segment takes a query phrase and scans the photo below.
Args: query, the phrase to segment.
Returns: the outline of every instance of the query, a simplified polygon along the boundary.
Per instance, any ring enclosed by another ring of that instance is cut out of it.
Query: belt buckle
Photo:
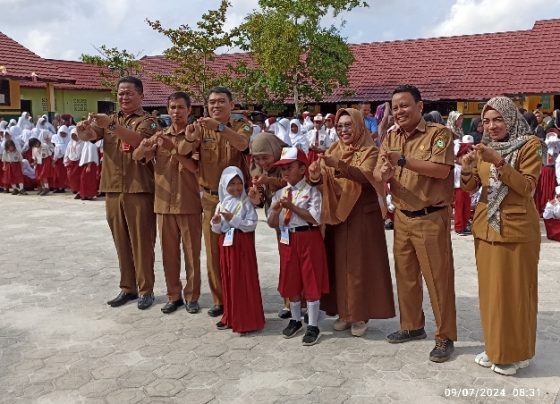
[[[426,208],[423,208],[424,214],[425,215],[429,214],[429,210],[428,207],[424,207]]]

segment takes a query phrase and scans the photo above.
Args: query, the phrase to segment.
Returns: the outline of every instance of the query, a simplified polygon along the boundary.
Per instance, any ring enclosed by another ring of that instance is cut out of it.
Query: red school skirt
[[[42,163],[36,165],[36,176],[37,180],[41,181],[51,181],[54,176],[54,170],[52,162],[52,157],[47,157],[42,159]]]
[[[258,268],[255,247],[255,236],[254,232],[245,233],[236,229],[232,246],[223,247],[224,234],[219,234],[219,245],[220,267],[224,312],[221,322],[228,325],[235,332],[241,333],[260,330],[264,328],[265,320],[258,274]]]
[[[66,167],[69,189],[70,187],[71,191],[76,193],[79,192],[80,186],[82,167],[79,166],[79,161],[70,160]]]
[[[555,168],[554,166],[544,166],[541,171],[535,191],[534,198],[535,204],[540,216],[543,214],[546,203],[550,200],[554,198],[556,185]]]
[[[81,167],[82,169],[81,173],[79,193],[82,198],[89,198],[93,197],[97,195],[97,164],[93,163],[89,163]]]
[[[66,168],[63,163],[63,159],[58,159],[53,163],[54,175],[53,179],[52,184],[48,184],[53,188],[62,189],[68,187],[68,183],[67,172]]]
[[[19,184],[24,182],[23,174],[22,169],[21,162],[4,162],[3,165],[3,183],[8,187],[13,184]]]
[[[298,232],[289,232],[290,244],[288,245],[279,242],[280,256],[280,273],[278,291],[283,298],[290,298],[297,297],[302,295],[308,301],[313,301],[321,299],[321,295],[329,292],[327,261],[323,238],[318,227],[314,227],[309,230]]]

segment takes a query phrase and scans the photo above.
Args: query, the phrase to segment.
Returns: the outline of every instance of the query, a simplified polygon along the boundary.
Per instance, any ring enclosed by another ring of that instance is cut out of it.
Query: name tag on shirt
[[[289,227],[283,226],[281,227],[280,228],[280,243],[287,245],[291,244],[290,243],[289,236]]]
[[[232,246],[233,244],[235,228],[230,228],[225,234],[223,242],[223,246],[225,247],[228,246]]]

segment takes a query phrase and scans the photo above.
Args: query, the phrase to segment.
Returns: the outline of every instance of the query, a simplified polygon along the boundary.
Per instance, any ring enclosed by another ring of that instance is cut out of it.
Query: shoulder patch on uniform
[[[157,128],[157,124],[154,122],[153,121],[150,125],[151,130],[152,129],[156,129]]]
[[[434,143],[437,148],[441,149],[445,148],[446,144],[447,144],[445,136],[439,136],[436,138]]]
[[[246,131],[251,131],[251,127],[248,125],[246,125],[242,128]]]
[[[538,148],[537,150],[537,154],[540,158],[541,156],[542,158],[543,152],[542,148]]]

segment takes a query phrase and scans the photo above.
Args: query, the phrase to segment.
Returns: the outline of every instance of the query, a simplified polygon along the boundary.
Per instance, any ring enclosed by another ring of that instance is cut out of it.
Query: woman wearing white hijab
[[[290,120],[286,118],[283,118],[279,121],[278,121],[276,129],[275,134],[279,139],[290,146],[292,145],[290,135]]]
[[[50,122],[47,115],[45,114],[44,116],[43,114],[41,118],[45,119],[44,120],[44,122],[45,128],[53,133],[57,133],[57,131],[56,129]]]
[[[33,123],[30,121],[28,112],[23,112],[21,116],[19,118],[17,124],[17,126],[21,128],[21,130],[26,129],[33,129]]]
[[[290,130],[289,134],[292,147],[296,147],[301,149],[307,154],[309,150],[309,146],[308,142],[307,137],[303,134],[300,121],[297,119],[292,119],[290,122]]]
[[[71,132],[71,139],[66,148],[63,162],[67,172],[68,184],[72,192],[76,195],[75,199],[80,199],[79,190],[80,190],[81,172],[82,170],[79,164],[84,143],[78,137],[76,127]]]
[[[63,160],[67,146],[70,140],[69,131],[66,125],[59,126],[58,132],[51,138],[54,146],[53,160],[54,174],[53,183],[50,185],[54,188],[56,188],[55,193],[63,193],[68,184],[68,180],[66,171]]]

